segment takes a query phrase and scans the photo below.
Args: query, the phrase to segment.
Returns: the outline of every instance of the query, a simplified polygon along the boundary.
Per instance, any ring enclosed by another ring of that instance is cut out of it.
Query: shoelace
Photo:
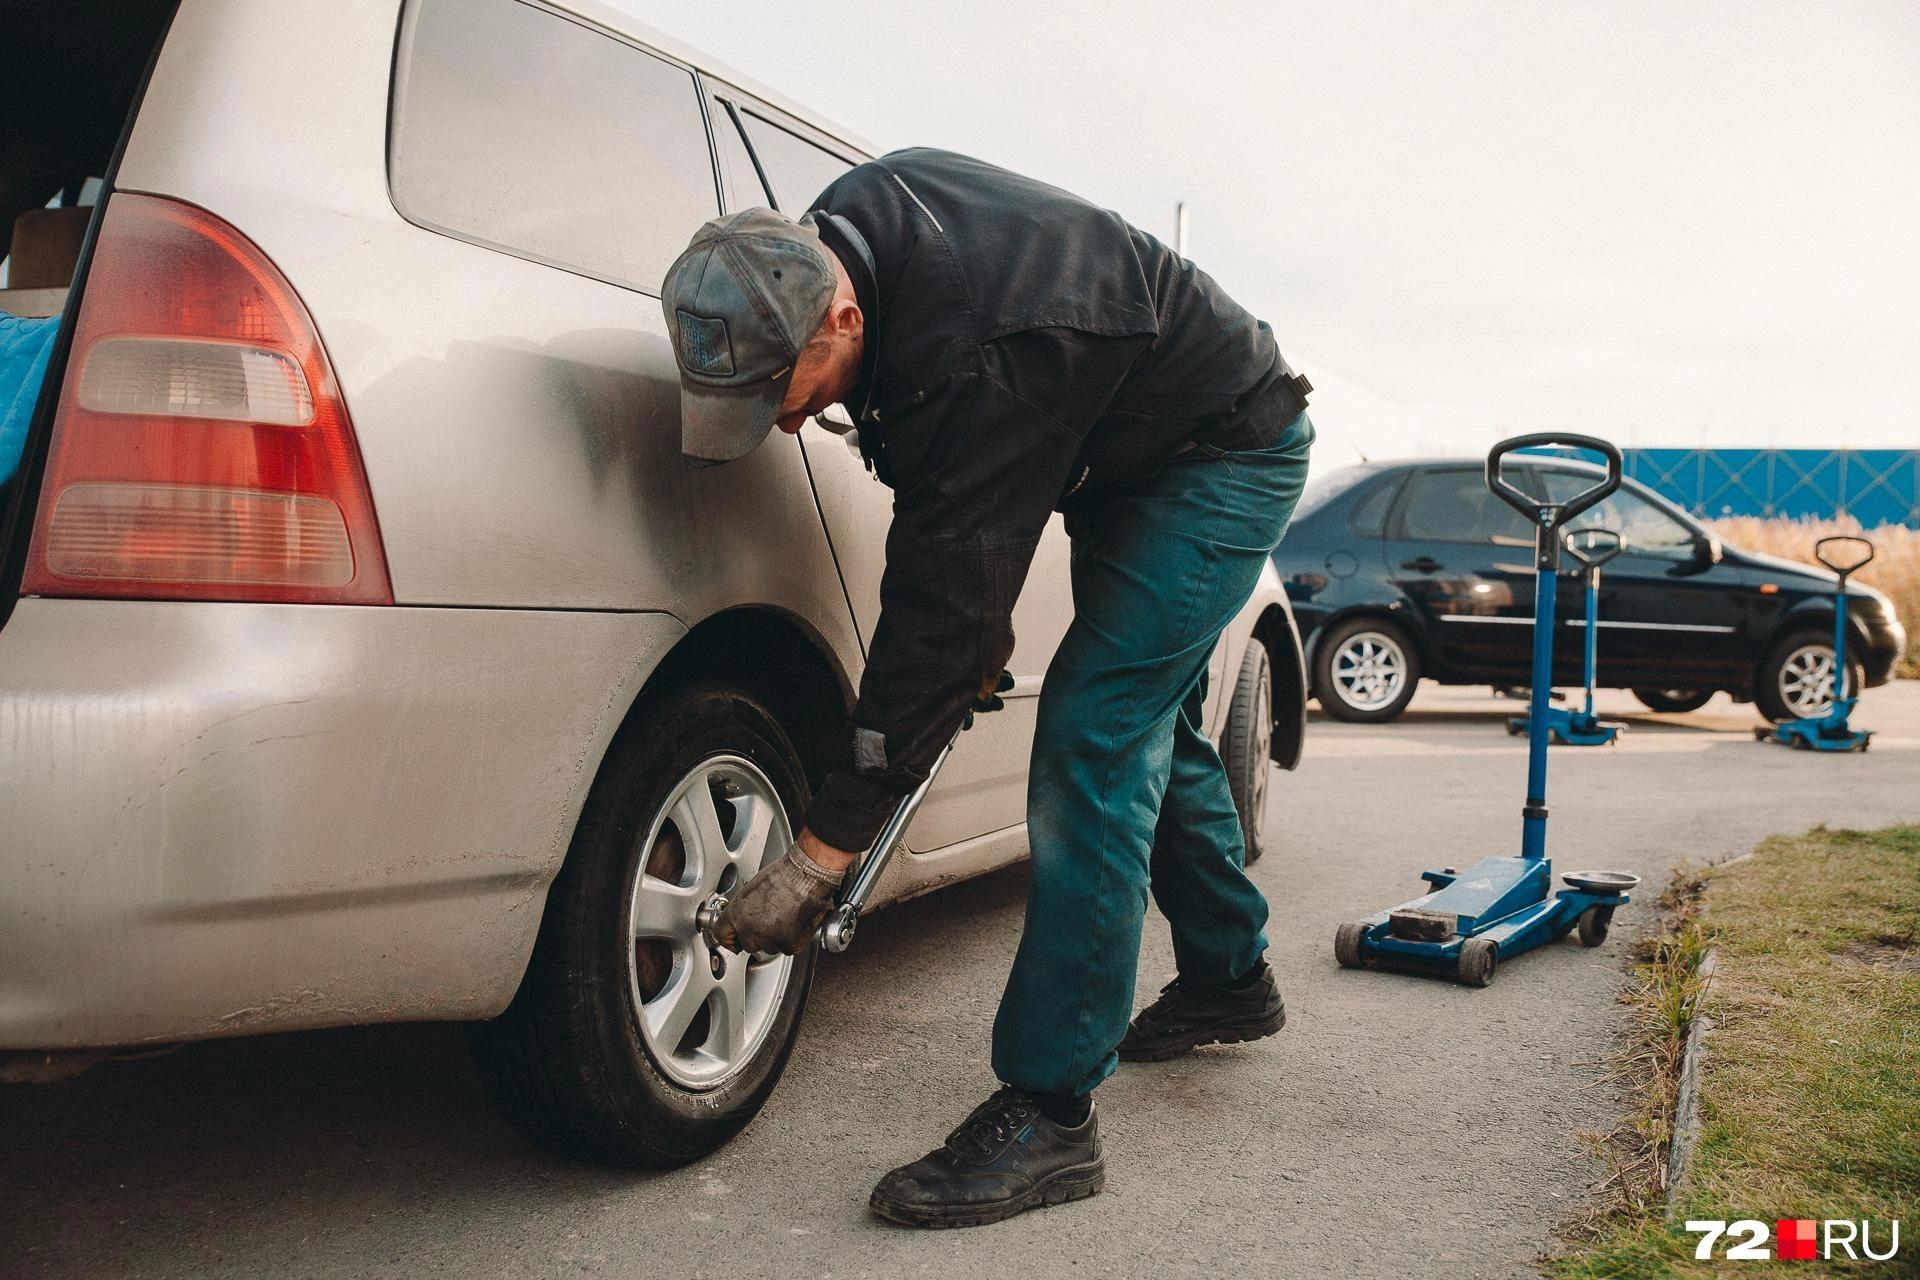
[[[948,1146],[963,1155],[983,1159],[992,1155],[997,1145],[1005,1143],[1027,1122],[1037,1114],[1037,1107],[1026,1099],[1009,1091],[1000,1091],[949,1136]]]

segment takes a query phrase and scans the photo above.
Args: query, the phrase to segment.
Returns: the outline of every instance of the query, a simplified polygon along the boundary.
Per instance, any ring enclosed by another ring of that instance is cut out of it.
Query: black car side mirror
[[[1724,555],[1723,544],[1718,537],[1709,532],[1696,537],[1694,548],[1696,559],[1704,566],[1716,565],[1722,562]]]

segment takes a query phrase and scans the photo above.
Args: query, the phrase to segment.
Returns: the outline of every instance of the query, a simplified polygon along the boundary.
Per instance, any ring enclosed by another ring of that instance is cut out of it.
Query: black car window
[[[1449,468],[1415,472],[1411,478],[1399,520],[1399,536],[1404,539],[1531,546],[1532,528],[1525,518],[1487,490],[1483,474],[1479,469]]]
[[[1570,526],[1578,528],[1600,527],[1619,531],[1632,553],[1678,560],[1690,559],[1695,555],[1696,535],[1693,530],[1639,494],[1623,487],[1603,502],[1575,517]],[[1563,501],[1592,486],[1597,479],[1593,475],[1561,471],[1547,471],[1548,493],[1556,500]]]
[[[1371,473],[1365,466],[1348,466],[1329,471],[1315,471],[1308,478],[1292,517],[1297,520],[1307,517],[1335,498],[1340,497],[1368,479]]]
[[[1382,537],[1385,533],[1387,516],[1395,496],[1401,486],[1402,476],[1392,475],[1383,478],[1360,497],[1350,511],[1349,526],[1355,534],[1368,537]]]

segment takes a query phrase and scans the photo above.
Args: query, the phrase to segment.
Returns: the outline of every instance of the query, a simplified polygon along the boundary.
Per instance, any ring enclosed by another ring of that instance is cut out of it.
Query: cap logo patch
[[[731,377],[735,369],[728,328],[724,319],[699,317],[679,308],[676,313],[679,324],[679,357],[682,367],[689,372],[715,377]]]

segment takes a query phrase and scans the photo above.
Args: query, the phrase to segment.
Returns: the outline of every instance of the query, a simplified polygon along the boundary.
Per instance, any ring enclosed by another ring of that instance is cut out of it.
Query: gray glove
[[[727,902],[713,929],[714,940],[724,947],[741,952],[800,954],[831,913],[844,872],[831,872],[814,863],[796,842],[778,862],[761,869],[747,885]]]

